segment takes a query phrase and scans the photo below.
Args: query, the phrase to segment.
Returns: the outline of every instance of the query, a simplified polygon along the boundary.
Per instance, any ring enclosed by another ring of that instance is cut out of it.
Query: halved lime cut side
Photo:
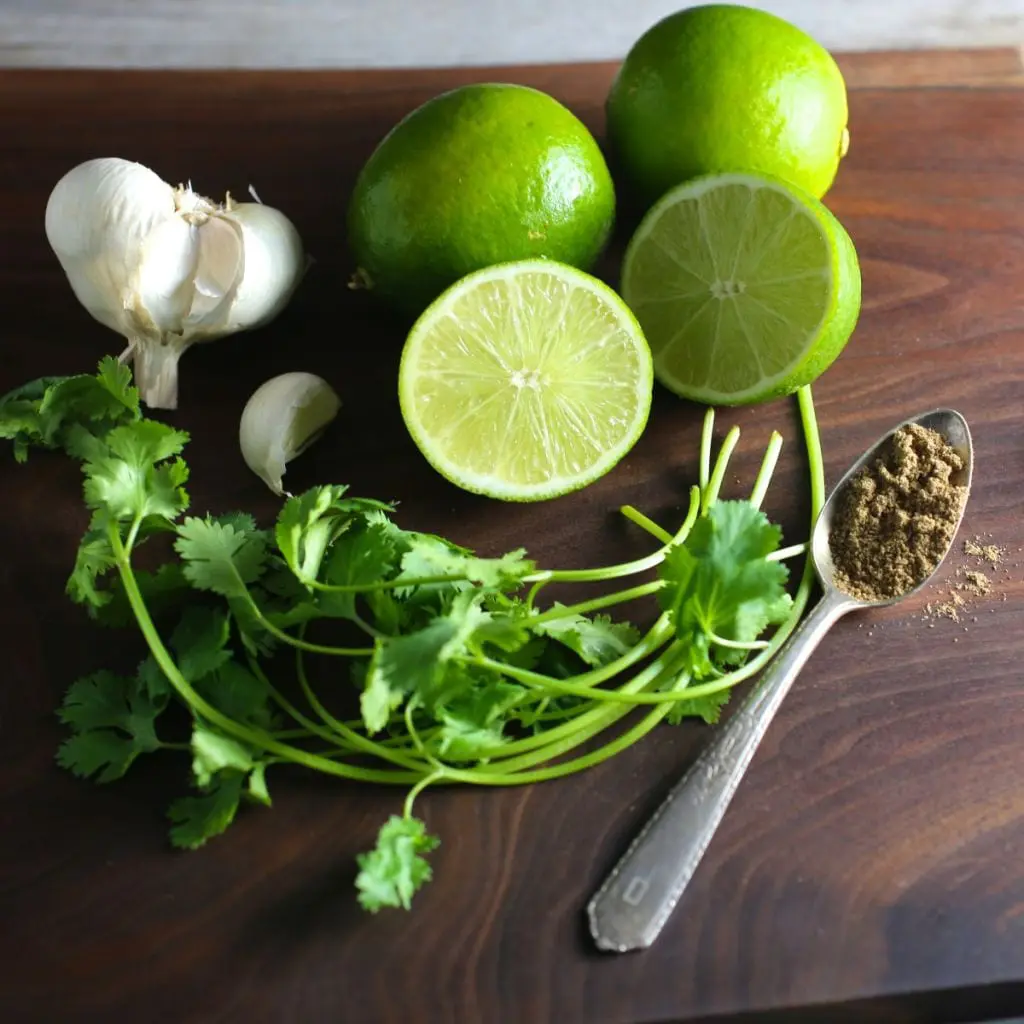
[[[594,276],[550,260],[528,260],[493,266],[466,276],[441,295],[422,315],[409,333],[400,363],[399,392],[402,413],[413,440],[434,468],[455,484],[467,490],[505,500],[528,501],[547,499],[581,488],[608,472],[634,445],[646,424],[652,399],[653,375],[651,354],[638,323],[619,296]]]
[[[623,266],[621,293],[641,324],[653,352],[657,379],[681,396],[710,404],[748,404],[788,394],[817,378],[839,355],[854,329],[860,312],[861,280],[855,249],[847,232],[826,207],[811,196],[775,180],[739,173],[708,176],[671,189],[648,213],[629,244]]]

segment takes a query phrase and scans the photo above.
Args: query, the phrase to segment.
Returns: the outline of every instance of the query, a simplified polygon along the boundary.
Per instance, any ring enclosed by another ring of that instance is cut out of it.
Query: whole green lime
[[[632,47],[614,81],[607,102],[608,136],[616,167],[638,199],[648,206],[675,185],[712,172],[760,172],[793,184],[819,199],[830,188],[848,144],[846,88],[843,77],[832,56],[810,36],[779,17],[745,6],[711,4],[682,10],[653,25]]]
[[[565,107],[542,91],[517,85],[488,83],[465,86],[435,97],[405,117],[381,142],[358,176],[348,213],[349,246],[357,264],[357,282],[410,311],[419,312],[444,289],[468,273],[494,264],[530,258],[549,258],[586,270],[593,265],[608,240],[614,222],[615,202],[612,178],[598,145],[586,127]]]

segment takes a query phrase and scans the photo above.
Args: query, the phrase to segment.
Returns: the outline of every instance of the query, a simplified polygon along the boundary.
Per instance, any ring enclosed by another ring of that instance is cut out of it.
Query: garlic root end
[[[149,343],[135,346],[132,356],[135,384],[139,391],[142,402],[150,408],[173,410],[178,407],[178,365],[180,357],[187,346],[164,343]]]

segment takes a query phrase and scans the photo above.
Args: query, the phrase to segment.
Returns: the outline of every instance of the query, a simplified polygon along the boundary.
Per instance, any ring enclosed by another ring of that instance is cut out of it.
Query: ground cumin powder
[[[877,458],[851,479],[840,498],[833,520],[830,545],[838,588],[857,598],[872,601],[896,597],[912,589],[933,571],[952,541],[966,497],[966,488],[952,483],[951,477],[965,467],[960,456],[938,432],[911,423],[896,431],[881,450]]]

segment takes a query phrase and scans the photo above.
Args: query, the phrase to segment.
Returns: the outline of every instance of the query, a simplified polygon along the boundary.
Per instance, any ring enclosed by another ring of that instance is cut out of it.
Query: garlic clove
[[[145,240],[140,251],[136,277],[133,283],[135,296],[132,308],[136,317],[138,332],[159,335],[170,333],[181,334],[193,303],[195,277],[199,263],[200,252],[199,229],[181,218],[171,217],[157,225]]]
[[[250,397],[242,414],[239,430],[239,442],[243,458],[247,465],[276,495],[287,496],[282,481],[288,463],[314,443],[337,415],[341,402],[333,388],[319,376],[303,372],[293,372],[280,375],[265,382]]]
[[[175,214],[174,190],[149,169],[139,164],[117,158],[100,158],[83,162],[65,174],[52,190],[45,212],[45,233],[79,301],[95,319],[130,339],[134,329],[128,311],[133,305],[133,277],[144,241],[158,225]]]
[[[244,257],[244,268],[227,319],[227,330],[232,331],[241,329],[238,325],[249,327],[260,326],[272,319],[286,306],[306,271],[307,259],[299,234],[290,220],[280,211],[259,203],[232,204],[222,215],[223,219],[237,225],[241,232]]]
[[[223,315],[227,305],[232,302],[243,275],[244,261],[244,239],[239,228],[224,218],[211,218],[198,231],[200,251],[194,279],[194,293],[190,319],[190,325],[198,325]]]

